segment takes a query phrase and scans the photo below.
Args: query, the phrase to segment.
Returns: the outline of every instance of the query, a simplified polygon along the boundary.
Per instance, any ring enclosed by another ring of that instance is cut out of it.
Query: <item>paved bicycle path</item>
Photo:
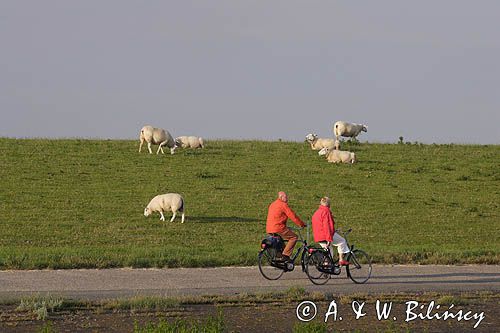
[[[344,272],[331,280],[324,286],[314,286],[299,267],[292,272],[285,273],[281,279],[276,281],[268,281],[261,276],[258,267],[187,268],[165,269],[110,269],[96,270],[92,269],[62,270],[0,271],[0,300],[10,299],[35,294],[43,295],[48,294],[80,299],[103,299],[144,295],[168,296],[185,295],[228,295],[240,293],[257,293],[284,290],[296,286],[304,287],[308,291],[330,292],[337,295],[357,293],[376,294],[404,292],[410,293],[433,292],[461,292],[484,291],[500,292],[500,265],[471,265],[455,266],[427,265],[423,266],[413,265],[374,265],[371,279],[365,285],[356,285],[347,278]]]

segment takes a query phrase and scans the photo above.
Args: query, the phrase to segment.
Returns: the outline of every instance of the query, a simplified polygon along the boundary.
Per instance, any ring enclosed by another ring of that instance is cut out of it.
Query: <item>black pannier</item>
[[[264,239],[262,241],[262,245],[266,247],[271,247],[275,249],[280,252],[282,252],[285,246],[283,239],[278,235],[279,236],[275,236],[269,235]]]

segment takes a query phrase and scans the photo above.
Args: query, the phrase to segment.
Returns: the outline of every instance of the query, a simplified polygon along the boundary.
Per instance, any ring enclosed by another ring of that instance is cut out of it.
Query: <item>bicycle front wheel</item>
[[[348,260],[350,265],[346,266],[346,271],[348,276],[354,283],[361,284],[365,283],[371,277],[372,267],[371,260],[367,253],[361,250],[356,249],[350,252],[347,256],[347,262]]]
[[[331,276],[328,274],[320,271],[319,269],[321,266],[325,267],[329,267],[334,266],[329,256],[325,255],[323,251],[316,251],[309,255],[305,257],[305,270],[306,274],[312,283],[318,285],[322,285],[327,283]]]
[[[258,263],[259,269],[261,273],[266,279],[271,280],[277,280],[283,275],[284,271],[283,269],[273,266],[276,256],[277,251],[272,248],[266,248],[259,253],[258,258]]]

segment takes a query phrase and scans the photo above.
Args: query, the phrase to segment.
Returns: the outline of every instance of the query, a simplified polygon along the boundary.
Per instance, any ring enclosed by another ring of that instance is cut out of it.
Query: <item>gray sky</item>
[[[407,140],[431,143],[500,143],[500,1],[185,1],[88,1],[39,1],[1,0],[0,5],[0,136],[29,137],[137,138],[140,126],[148,124],[167,129],[174,135],[196,135],[213,138],[284,140],[302,141],[307,133],[315,132],[322,136],[331,136],[333,121],[342,120],[367,124],[369,130],[358,138],[362,141],[396,142],[401,135]]]

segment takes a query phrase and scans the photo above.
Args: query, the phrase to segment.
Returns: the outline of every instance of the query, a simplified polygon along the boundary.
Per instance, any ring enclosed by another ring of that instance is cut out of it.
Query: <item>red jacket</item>
[[[335,232],[334,225],[335,224],[332,213],[331,214],[330,208],[326,206],[320,205],[317,211],[313,214],[312,219],[312,226],[314,238],[315,242],[323,241],[327,241],[331,242]]]
[[[279,199],[276,200],[269,205],[266,227],[266,233],[280,233],[286,231],[286,223],[288,218],[292,220],[296,224],[301,227],[305,226],[304,222],[292,211],[288,204]]]

